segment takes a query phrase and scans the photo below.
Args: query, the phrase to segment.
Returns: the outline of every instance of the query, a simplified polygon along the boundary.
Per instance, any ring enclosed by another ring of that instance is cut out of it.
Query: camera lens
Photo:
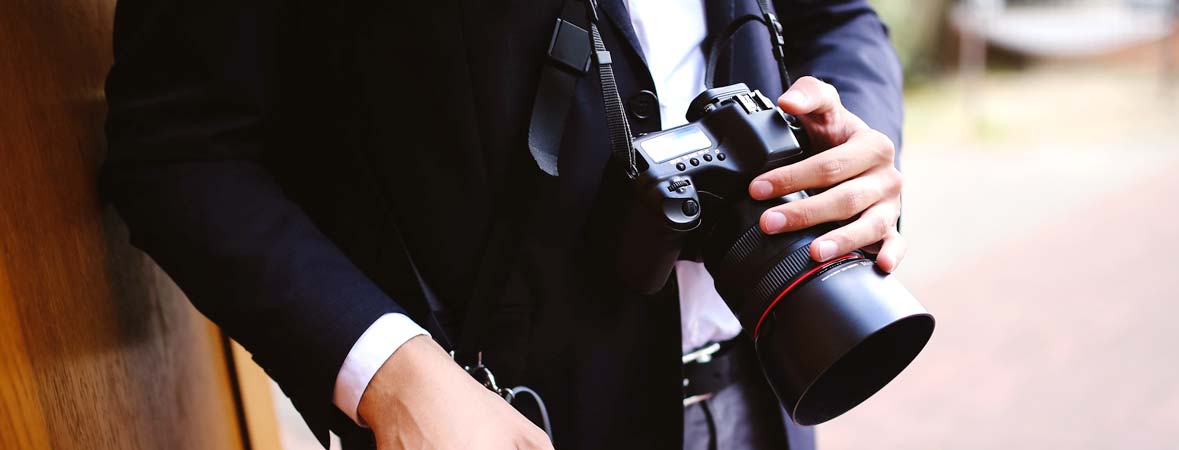
[[[758,202],[748,199],[736,202],[731,211],[722,214],[704,242],[704,261],[716,282],[716,288],[753,339],[762,368],[775,393],[794,421],[805,426],[825,422],[853,408],[890,382],[917,356],[932,334],[935,320],[895,278],[882,272],[859,251],[820,264],[810,258],[809,243],[836,226],[828,224],[776,235],[762,234],[757,222],[764,210],[805,196],[798,194],[780,200]]]

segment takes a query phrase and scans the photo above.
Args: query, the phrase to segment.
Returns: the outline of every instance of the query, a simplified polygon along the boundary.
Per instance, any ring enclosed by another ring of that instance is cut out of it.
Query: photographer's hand
[[[812,242],[810,250],[813,259],[820,262],[865,247],[878,251],[877,265],[889,273],[898,266],[906,251],[906,244],[896,227],[900,211],[901,174],[894,166],[895,148],[893,142],[885,135],[869,127],[864,121],[844,108],[834,87],[812,77],[803,77],[795,82],[778,100],[781,109],[800,118],[814,148],[824,150],[803,161],[776,169],[755,178],[748,189],[753,199],[764,200],[806,189],[831,188],[815,196],[769,209],[761,216],[760,225],[763,231],[770,234],[796,230],[823,223],[857,218],[850,223],[826,234]]]
[[[405,343],[379,369],[361,399],[358,412],[374,432],[378,449],[553,449],[545,432],[520,414],[505,401],[478,383],[464,371],[428,336],[418,336]]]

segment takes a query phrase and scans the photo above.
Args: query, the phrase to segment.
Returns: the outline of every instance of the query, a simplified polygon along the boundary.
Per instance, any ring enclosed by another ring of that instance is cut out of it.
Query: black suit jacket
[[[548,401],[558,449],[680,448],[681,406],[678,306],[674,283],[650,298],[629,293],[617,285],[593,235],[604,205],[618,202],[603,184],[609,151],[597,78],[591,74],[579,83],[561,150],[560,179],[541,176],[525,144],[529,113],[547,43],[561,1],[425,2],[234,0],[121,0],[115,18],[115,62],[107,81],[109,155],[102,184],[130,227],[132,241],[153,257],[184,290],[196,307],[247,348],[291,398],[320,439],[330,426],[350,444],[365,436],[331,402],[336,373],[355,340],[381,314],[401,311],[426,324],[429,312],[393,230],[400,229],[413,260],[441,302],[443,323],[457,323],[469,297],[494,214],[512,211],[515,237],[497,313],[487,319],[497,327],[496,339],[483,345],[502,383],[532,385]],[[788,42],[792,74],[816,76],[837,86],[847,107],[899,143],[901,112],[899,67],[884,28],[865,1],[777,1]],[[654,91],[622,0],[602,0],[605,44],[614,52],[615,71],[624,102],[642,90]],[[781,92],[764,30],[752,25],[736,35],[731,56],[722,59],[717,83],[742,81],[773,96]],[[708,1],[709,28],[720,29],[733,17],[758,11],[753,0]],[[634,133],[659,130],[658,110],[645,119],[631,118]],[[808,433],[794,430],[796,448],[810,446]]]

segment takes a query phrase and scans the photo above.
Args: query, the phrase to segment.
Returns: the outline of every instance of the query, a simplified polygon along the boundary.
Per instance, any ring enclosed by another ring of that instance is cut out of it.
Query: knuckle
[[[878,131],[884,141],[886,150],[890,161],[894,160],[896,156],[897,152],[897,147],[894,141],[887,135],[883,133]]]
[[[869,241],[864,244],[869,244],[881,240],[888,235],[889,230],[891,227],[887,218],[882,215],[874,215],[868,218],[868,224],[872,233]]]
[[[885,240],[894,246],[898,248],[902,249],[906,248],[906,240],[903,235],[896,231],[895,227],[890,227],[886,236],[885,235]]]
[[[780,212],[788,216],[787,223],[790,224],[795,224],[799,227],[809,227],[816,224],[816,214],[813,208],[806,206],[801,206],[793,208],[785,209]]]
[[[833,103],[838,104],[840,103],[840,98],[838,90],[832,85],[828,83],[824,82],[820,80],[815,80],[819,83],[823,97],[828,99],[832,101]]]
[[[886,172],[888,190],[886,191],[892,196],[898,195],[903,191],[904,178],[901,172],[894,167],[890,167]]]
[[[846,165],[844,161],[838,158],[833,158],[822,162],[818,167],[819,177],[820,181],[826,185],[831,185],[841,180],[841,177],[845,170]]]
[[[894,160],[896,151],[895,145],[892,140],[888,136],[881,132],[876,130],[871,130],[871,134],[875,143],[874,147],[881,161],[891,162]]]
[[[854,239],[846,232],[841,230],[835,232],[830,235],[830,239],[834,241],[837,244],[839,253],[843,253],[849,251],[854,243]]]
[[[845,218],[864,210],[868,204],[871,195],[869,189],[854,189],[844,193],[842,200],[842,212]]]
[[[778,194],[785,194],[793,192],[796,181],[796,175],[794,170],[790,170],[790,166],[788,166],[783,168],[775,170],[770,178],[771,182],[775,187]]]

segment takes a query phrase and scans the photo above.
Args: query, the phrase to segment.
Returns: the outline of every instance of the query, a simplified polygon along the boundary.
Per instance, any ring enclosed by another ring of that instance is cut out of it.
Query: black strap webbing
[[[619,93],[613,73],[611,56],[604,44],[596,22],[596,0],[589,0],[593,11],[593,19],[590,24],[593,46],[598,69],[606,118],[609,131],[610,142],[613,156],[616,160],[625,164],[625,173],[632,179],[638,175],[635,152],[633,146],[633,137]]]
[[[597,66],[601,85],[612,154],[626,166],[626,173],[631,177],[638,175],[630,128],[613,74],[611,55],[605,46],[598,27],[597,0],[567,0],[557,21],[549,45],[547,62],[543,67],[531,114],[529,130],[529,145],[530,151],[539,168],[549,175],[559,176],[558,163],[561,140],[577,83],[588,69],[591,53]]]
[[[771,38],[771,43],[773,50],[773,54],[778,66],[782,89],[788,89],[792,83],[786,64],[786,56],[785,39],[782,33],[783,30],[780,22],[774,13],[769,0],[758,0],[758,5],[763,15],[764,21]]]
[[[774,57],[778,67],[783,89],[787,89],[792,84],[786,65],[785,41],[781,25],[769,4],[769,0],[757,0],[762,16],[744,15],[736,18],[718,34],[709,38],[705,78],[705,86],[708,90],[714,87],[715,73],[720,54],[727,49],[733,35],[749,22],[758,22],[764,25],[769,33]]]
[[[704,83],[707,90],[715,87],[714,79],[719,57],[723,50],[727,48],[732,37],[740,28],[750,22],[762,22],[764,18],[754,15],[744,15],[737,18],[718,34],[709,39],[709,49],[707,57]]]
[[[550,40],[546,62],[543,67],[531,114],[528,136],[529,149],[539,168],[551,176],[558,176],[558,160],[560,144],[577,83],[588,70],[591,52],[586,8],[579,0],[565,0],[561,15],[557,20]]]

